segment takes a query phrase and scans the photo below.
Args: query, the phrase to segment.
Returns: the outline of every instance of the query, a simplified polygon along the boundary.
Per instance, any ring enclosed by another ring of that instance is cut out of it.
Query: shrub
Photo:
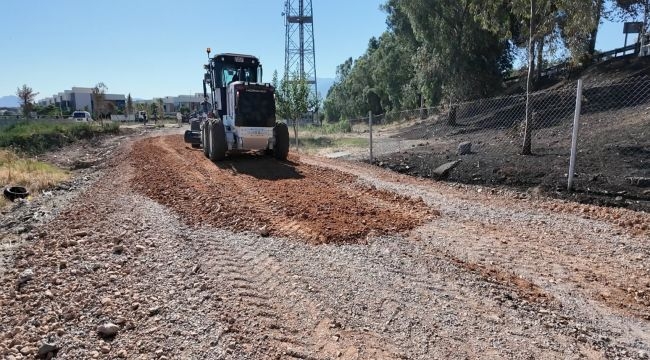
[[[36,154],[60,147],[81,140],[90,139],[105,134],[119,134],[119,124],[110,123],[104,126],[94,124],[82,123],[65,123],[37,122],[20,122],[4,128],[0,134],[0,147],[9,148],[13,148],[19,151],[32,154]]]

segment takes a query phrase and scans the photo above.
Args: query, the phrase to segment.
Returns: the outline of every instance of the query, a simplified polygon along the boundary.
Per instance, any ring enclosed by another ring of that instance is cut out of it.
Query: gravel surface
[[[80,192],[84,190],[100,177],[102,172],[106,167],[106,160],[111,157],[117,148],[134,134],[124,136],[106,136],[91,140],[82,142],[39,156],[39,160],[51,163],[59,167],[73,172],[73,176],[70,180],[59,184],[54,188],[46,190],[39,194],[33,194],[33,199],[29,201],[18,200],[5,209],[0,209],[0,271],[1,275],[9,264],[10,266],[12,253],[25,242],[39,237],[38,228],[57,216],[65,206],[76,199]]]
[[[306,188],[302,212],[320,204],[309,188],[311,181],[320,185],[323,202],[339,213],[349,206],[387,211],[384,223],[395,217],[395,231],[382,224],[354,227],[349,224],[369,219],[359,212],[346,213],[347,221],[332,215],[332,223],[355,231],[326,229],[323,218],[305,219],[299,228],[280,227],[282,217],[291,223],[293,217],[261,202],[214,207],[217,198],[222,204],[253,200],[262,188],[275,195],[283,188],[295,195],[274,200],[283,206],[298,206],[301,192],[286,179],[272,178],[273,167],[261,168],[270,175],[258,176],[239,170],[250,166],[251,157],[231,160],[231,167],[214,166],[182,145],[176,136],[141,140],[121,148],[96,180],[47,224],[35,226],[36,237],[15,250],[12,266],[0,276],[0,354],[5,360],[53,356],[62,359],[108,358],[151,359],[340,359],[555,358],[648,358],[650,347],[650,273],[649,215],[622,209],[601,208],[470,186],[454,186],[411,178],[363,164],[308,157],[292,158],[293,166]],[[196,206],[180,205],[195,199],[155,194],[180,188],[198,189],[202,186],[215,191]],[[184,158],[201,176],[188,177],[160,171]],[[235,217],[241,209],[242,225],[219,222],[219,216]],[[199,207],[218,214],[197,221]],[[353,200],[343,197],[356,189],[366,195]],[[415,219],[406,222],[409,206]],[[351,241],[358,234],[364,241]],[[151,176],[143,176],[147,165]]]

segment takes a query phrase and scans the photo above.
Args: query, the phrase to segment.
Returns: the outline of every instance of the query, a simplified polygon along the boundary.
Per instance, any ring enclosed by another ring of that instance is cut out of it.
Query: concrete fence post
[[[374,161],[373,154],[373,131],[372,127],[373,123],[372,111],[369,111],[368,115],[369,131],[369,143],[370,161],[371,165]]]
[[[579,127],[579,123],[581,110],[582,88],[583,84],[583,80],[579,78],[577,86],[577,93],[572,136],[571,149],[570,161],[569,168],[567,190],[569,191],[573,191],[573,185],[575,169],[575,165],[577,154],[577,146]]]

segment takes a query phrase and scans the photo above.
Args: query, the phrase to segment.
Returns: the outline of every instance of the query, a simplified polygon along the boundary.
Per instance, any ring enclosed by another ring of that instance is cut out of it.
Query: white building
[[[45,106],[53,105],[62,109],[62,111],[71,112],[77,110],[83,110],[91,112],[91,113],[95,111],[92,96],[92,88],[76,87],[72,87],[72,89],[64,91],[47,98],[38,101],[38,105]],[[105,94],[105,102],[113,104],[116,110],[119,109],[124,110],[126,105],[126,97],[122,94]]]
[[[192,112],[200,110],[200,105],[203,100],[202,94],[196,94],[194,95],[189,95],[167,96],[163,97],[163,102],[164,112],[168,114],[173,113],[179,112],[184,107],[188,108],[190,112]],[[144,104],[148,105],[152,103],[158,103],[158,98],[147,100],[138,100],[134,101],[134,105],[140,104]]]
[[[53,105],[60,108],[65,112],[71,112],[77,110],[84,110],[92,113],[94,112],[92,96],[92,88],[72,87],[72,89],[63,91],[50,97],[39,100],[38,104],[42,106]],[[203,96],[200,92],[193,95],[163,96],[163,105],[165,113],[174,113],[179,112],[184,107],[188,108],[190,112],[200,111],[200,105],[203,100]],[[122,94],[105,94],[105,100],[114,104],[116,109],[120,109],[124,111],[126,107],[126,97]],[[133,100],[134,107],[140,104],[150,105],[152,103],[157,103],[159,98],[145,100]]]
[[[186,107],[192,112],[200,110],[200,106],[203,99],[203,95],[198,93],[193,95],[180,95],[174,98],[174,111],[180,111],[181,107]]]

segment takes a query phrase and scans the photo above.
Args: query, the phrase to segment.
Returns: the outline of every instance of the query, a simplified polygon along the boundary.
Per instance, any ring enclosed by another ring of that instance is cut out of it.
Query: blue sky
[[[0,11],[3,15],[0,24],[0,96],[14,94],[18,85],[27,84],[40,93],[39,98],[76,86],[90,87],[100,81],[105,83],[111,93],[130,93],[139,99],[199,92],[201,87],[202,67],[206,60],[205,48],[210,47],[216,52],[237,52],[258,55],[265,67],[265,80],[270,80],[273,70],[282,70],[284,66],[284,23],[282,15],[284,0],[249,0],[245,1],[201,0],[172,1],[116,0],[107,1],[73,0],[46,1],[26,0],[1,0]],[[315,22],[317,77],[334,77],[336,66],[351,56],[356,58],[365,51],[370,37],[380,35],[385,29],[385,14],[378,9],[383,0],[313,0]],[[603,24],[597,48],[608,49],[623,45],[622,24]]]

